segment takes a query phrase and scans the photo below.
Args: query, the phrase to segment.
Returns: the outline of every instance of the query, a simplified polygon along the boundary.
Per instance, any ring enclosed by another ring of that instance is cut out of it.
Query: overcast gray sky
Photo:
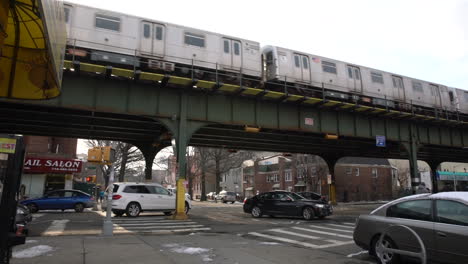
[[[270,44],[357,64],[463,89],[468,90],[468,1],[464,0],[341,0],[291,0],[287,1],[281,0],[256,1],[250,0],[223,1],[219,0],[178,0],[166,1],[144,0],[70,0],[72,2],[187,26],[258,41],[263,45]]]

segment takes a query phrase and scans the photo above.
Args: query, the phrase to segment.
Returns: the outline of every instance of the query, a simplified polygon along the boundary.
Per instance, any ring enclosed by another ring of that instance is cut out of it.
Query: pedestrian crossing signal
[[[86,177],[86,182],[89,183],[96,183],[96,176],[90,176]]]

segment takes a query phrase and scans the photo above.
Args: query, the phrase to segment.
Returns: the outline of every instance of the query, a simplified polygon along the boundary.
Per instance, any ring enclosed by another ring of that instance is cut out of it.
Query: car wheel
[[[257,206],[255,206],[252,208],[251,215],[256,218],[257,218],[261,217],[263,213],[261,209]]]
[[[376,251],[376,246],[380,236],[376,236],[372,241],[371,247],[369,253],[371,255],[375,256],[379,262],[379,263],[386,264],[396,264],[400,263],[400,259],[399,255],[397,255],[390,253],[384,253],[380,258],[378,255]],[[388,237],[384,237],[382,241],[382,245],[385,247],[390,248],[397,248],[396,244]],[[383,261],[382,263],[381,259],[382,257]]]
[[[133,202],[129,204],[128,203],[126,210],[126,215],[129,217],[137,217],[141,212],[141,208],[139,204],[137,203]]]
[[[85,206],[81,203],[76,203],[78,204],[75,204],[74,208],[75,212],[81,213],[82,211],[83,213],[84,207]]]
[[[172,215],[172,212],[170,211],[166,212],[164,212],[164,215],[168,216]]]
[[[302,213],[303,217],[305,220],[309,220],[313,219],[315,215],[314,211],[311,207],[308,207],[304,208]]]
[[[30,204],[27,205],[27,206],[31,213],[35,213],[39,211],[39,210],[36,204],[32,203]]]

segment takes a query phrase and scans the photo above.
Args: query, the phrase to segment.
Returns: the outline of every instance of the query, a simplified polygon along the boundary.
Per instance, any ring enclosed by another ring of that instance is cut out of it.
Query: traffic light
[[[102,162],[102,152],[100,147],[93,147],[95,148],[88,149],[88,161],[91,162],[98,162],[98,163]]]
[[[111,146],[105,146],[107,147],[102,147],[102,157],[103,161],[108,162],[115,162],[115,150],[110,147]]]
[[[92,176],[87,176],[86,178],[86,182],[89,183],[96,183],[96,176],[94,175]]]
[[[115,162],[115,150],[113,149],[109,146],[104,146],[106,147],[95,147],[88,150],[88,162],[93,162],[102,164],[102,163],[106,164]]]

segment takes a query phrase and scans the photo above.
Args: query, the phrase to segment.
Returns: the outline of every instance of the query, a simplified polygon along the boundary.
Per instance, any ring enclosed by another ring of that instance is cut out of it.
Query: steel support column
[[[417,161],[418,161],[418,145],[416,131],[414,125],[410,125],[409,128],[409,142],[402,142],[403,147],[404,146],[408,153],[408,157],[410,168],[411,185],[413,194],[416,193],[417,188],[421,182],[421,178],[419,173]]]
[[[331,176],[331,184],[329,184],[329,190],[328,188],[329,196],[329,200],[332,204],[336,205],[337,204],[336,197],[336,189],[335,174],[334,170],[337,162],[340,158],[341,157],[333,156],[321,156],[325,161],[327,164],[329,169],[329,173]]]
[[[437,169],[441,163],[442,162],[436,161],[430,161],[426,163],[428,163],[431,169],[431,175],[432,189],[432,193],[437,193],[438,191],[438,184],[437,173]]]

